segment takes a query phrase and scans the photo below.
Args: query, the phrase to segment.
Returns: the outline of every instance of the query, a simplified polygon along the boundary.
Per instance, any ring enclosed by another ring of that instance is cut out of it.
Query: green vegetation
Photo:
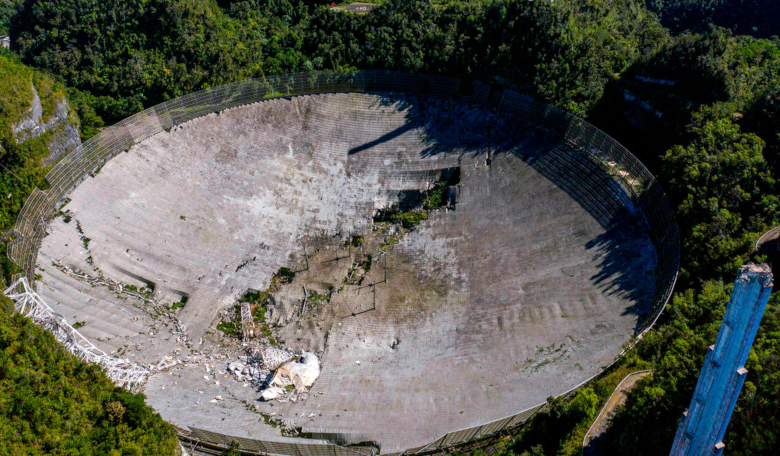
[[[281,267],[272,279],[272,284],[283,284],[291,282],[295,276],[295,272],[285,267]]]
[[[408,233],[429,217],[429,212],[448,205],[449,190],[450,186],[456,185],[459,180],[459,170],[453,177],[451,182],[447,180],[436,182],[433,187],[422,195],[422,203],[414,207],[401,210],[397,207],[380,210],[374,217],[374,228],[371,234],[380,234],[385,232],[393,225],[401,225],[394,233],[389,235],[386,242],[380,246],[380,251],[385,252],[391,250],[392,246],[398,243],[402,237]],[[355,269],[359,265],[353,265],[349,272],[350,281]],[[367,271],[370,267],[371,261],[369,257],[368,266],[363,268]],[[401,207],[406,203],[402,202]]]
[[[238,301],[228,312],[227,320],[223,320],[218,323],[216,328],[224,333],[225,335],[236,338],[240,338],[242,335],[241,312],[241,305]]]
[[[10,24],[14,16],[18,11],[24,0],[3,0],[0,4],[0,35],[7,35],[9,32]]]
[[[231,441],[228,447],[225,451],[222,452],[222,456],[240,456],[241,454],[239,451],[240,446],[237,442],[233,441]]]
[[[760,233],[779,223],[777,176],[780,154],[777,115],[780,98],[780,49],[777,42],[734,36],[726,29],[713,29],[702,35],[684,34],[671,39],[637,63],[630,73],[675,81],[675,85],[646,84],[648,100],[660,105],[669,97],[688,97],[683,110],[671,113],[677,119],[687,119],[687,127],[679,130],[659,122],[647,131],[621,124],[619,135],[643,137],[663,133],[673,138],[656,172],[676,209],[682,240],[682,266],[676,294],[658,325],[613,368],[619,369],[636,357],[656,370],[652,376],[639,381],[606,436],[604,454],[667,455],[682,413],[688,407],[707,348],[715,339],[738,267],[754,257],[753,246]],[[725,439],[732,454],[771,455],[780,447],[780,434],[776,432],[780,399],[780,372],[775,349],[780,345],[780,299],[773,294],[746,366],[750,371]],[[579,455],[577,434],[592,418],[572,420],[565,414],[558,414],[551,429],[562,429],[550,439],[535,439],[525,433],[506,451],[566,455]],[[630,107],[616,112],[619,103],[606,97],[602,102],[614,118],[631,115]],[[642,157],[649,157],[659,148],[656,140],[633,148]],[[552,419],[548,413],[533,419],[528,429],[543,426]],[[608,131],[616,126],[597,117]],[[619,95],[608,90],[607,97]]]
[[[266,413],[262,412],[260,412],[261,415],[265,424],[271,426],[275,428],[279,426],[278,422],[274,420],[272,420],[270,415]]]
[[[44,178],[49,168],[42,166],[41,160],[49,154],[47,144],[51,139],[53,132],[49,131],[37,137],[18,143],[12,127],[26,117],[32,106],[33,97],[32,86],[38,91],[43,109],[43,119],[47,120],[54,112],[55,104],[66,95],[64,88],[48,77],[23,65],[18,57],[10,53],[0,51],[0,196],[0,233],[5,232],[14,226],[16,217],[35,186],[44,189],[48,186]],[[7,282],[18,270],[6,257],[7,247],[4,241],[0,246],[0,271]],[[72,111],[71,115],[73,123],[78,124],[78,119]],[[0,19],[3,10],[0,6]]]
[[[260,323],[264,323],[266,318],[265,316],[267,309],[268,308],[264,305],[259,305],[255,306],[252,312],[254,319],[254,321]]]
[[[33,94],[31,88],[33,84],[33,71],[24,65],[10,53],[0,53],[0,91],[0,129],[0,139],[4,148],[8,143],[15,142],[13,136],[12,125],[20,121],[32,106]]]
[[[229,312],[228,320],[220,321],[216,328],[229,336],[237,338],[242,337],[241,314],[241,303],[249,303],[254,322],[260,324],[260,335],[266,338],[270,337],[271,333],[270,328],[265,324],[266,318],[267,306],[269,295],[277,291],[281,285],[290,283],[295,278],[295,272],[285,267],[281,267],[274,275],[267,289],[259,292],[248,292],[240,298]],[[270,340],[269,341],[273,346],[276,341]]]
[[[579,114],[585,114],[597,103],[607,82],[628,68],[643,53],[653,49],[665,32],[654,16],[631,0],[612,2],[578,0],[567,2],[536,2],[501,0],[431,2],[386,1],[368,15],[354,15],[331,11],[325,2],[294,0],[259,1],[169,0],[39,2],[23,1],[9,26],[14,45],[26,63],[61,76],[67,85],[83,92],[84,98],[99,116],[113,122],[148,106],[205,87],[276,73],[350,67],[407,70],[487,79],[495,76],[532,87],[535,94]]]
[[[329,302],[331,298],[332,290],[327,293],[318,293],[314,291],[310,291],[307,298],[310,305],[315,306],[320,303],[325,303]]]
[[[447,204],[446,198],[447,198],[449,190],[448,186],[446,182],[438,182],[427,194],[426,200],[424,204],[424,210],[434,210],[442,207]]]
[[[395,223],[400,223],[405,229],[410,229],[420,224],[424,220],[428,219],[428,214],[423,211],[410,211],[408,212],[403,212],[394,214],[389,218]]]
[[[428,211],[436,210],[448,204],[449,186],[456,184],[443,180],[434,184],[432,188],[424,193],[423,198],[422,207],[400,211],[396,208],[385,209],[379,212],[374,218],[374,223],[380,223],[387,222],[395,224],[399,224],[406,230],[410,230],[415,227],[428,218]],[[354,246],[359,246],[362,241],[361,236],[358,243]],[[355,245],[355,236],[351,242]]]
[[[131,291],[140,294],[149,299],[154,299],[154,290],[146,286],[139,288],[133,285],[129,284],[124,284],[123,287],[124,290]],[[183,299],[182,303],[187,303]],[[153,285],[148,285],[151,286]]]
[[[50,334],[19,314],[9,315],[12,304],[7,298],[0,296],[0,403],[0,455],[42,455],[47,454],[110,455],[173,454],[179,445],[174,429],[144,403],[144,396],[114,386],[99,367],[82,362],[65,351]]]
[[[780,201],[773,193],[775,183],[763,153],[765,143],[756,133],[745,133],[733,119],[733,104],[726,107],[719,105],[705,107],[695,113],[689,131],[694,134],[687,146],[677,145],[668,151],[664,159],[663,175],[668,180],[667,189],[678,204],[677,212],[683,232],[684,258],[681,279],[687,282],[713,277],[729,277],[746,261],[757,236],[769,227],[765,224],[771,220],[780,208]]]
[[[217,329],[229,336],[237,338],[241,336],[240,324],[240,320],[234,318],[229,321],[220,321],[217,326]]]
[[[354,235],[350,237],[350,239],[345,243],[345,247],[360,247],[363,243],[364,239],[363,236],[355,235]]]
[[[250,307],[254,322],[260,325],[260,336],[267,338],[272,334],[266,323],[267,301],[270,290],[270,286],[269,289],[263,292],[255,293],[247,293],[239,300],[239,304],[245,302],[250,303]]]
[[[45,188],[46,184],[44,179],[47,169],[41,166],[41,161],[49,152],[46,145],[52,134],[47,133],[19,144],[13,134],[12,126],[24,118],[31,107],[33,97],[32,88],[34,80],[39,82],[46,81],[47,92],[41,85],[41,92],[47,93],[48,99],[41,94],[42,104],[48,105],[53,101],[49,99],[55,93],[51,81],[38,75],[33,79],[34,72],[20,63],[19,59],[10,54],[0,52],[0,170],[0,221],[0,233],[12,228],[16,217],[25,201],[34,187]],[[8,269],[4,269],[4,274],[8,273]]]
[[[695,32],[702,32],[707,30],[707,24],[712,23],[722,27],[730,28],[736,33],[755,36],[761,38],[767,38],[780,35],[780,10],[775,2],[762,0],[645,0],[648,9],[658,14],[663,24],[676,34],[690,29]]]
[[[94,2],[89,0],[77,0],[70,2],[43,2],[23,1],[10,26],[15,45],[26,62],[61,76],[70,87],[80,90],[99,116],[114,122],[144,107],[205,87],[260,75],[305,69],[312,65],[300,54],[302,13],[307,12],[298,2],[273,1],[222,2],[230,6],[226,10],[213,0],[178,1],[148,0]],[[56,33],[42,32],[45,27]]]
[[[2,278],[5,283],[10,285],[12,275],[22,271],[8,258],[7,253],[7,243],[0,243],[0,272],[2,272]]]
[[[347,277],[343,281],[339,290],[343,289],[343,285],[358,285],[362,283],[363,277],[371,268],[373,260],[372,256],[370,254],[365,260],[358,263],[353,263],[350,267],[347,273]],[[328,294],[326,299],[330,300],[330,294]],[[361,274],[357,275],[359,271]]]

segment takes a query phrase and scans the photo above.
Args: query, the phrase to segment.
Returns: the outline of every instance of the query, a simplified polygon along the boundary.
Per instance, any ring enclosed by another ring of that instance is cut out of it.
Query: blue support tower
[[[748,371],[744,366],[764,312],[773,285],[771,269],[766,265],[749,264],[742,267],[739,271],[721,327],[714,345],[710,346],[691,402],[679,425],[671,452],[671,456],[706,456],[722,454],[725,445],[722,440]]]

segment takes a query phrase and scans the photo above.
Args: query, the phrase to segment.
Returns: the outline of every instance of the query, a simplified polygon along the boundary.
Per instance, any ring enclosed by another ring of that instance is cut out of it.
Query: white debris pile
[[[299,399],[305,399],[308,395],[308,387],[310,389],[320,374],[320,366],[318,358],[313,353],[303,352],[296,358],[291,359],[282,364],[276,369],[268,387],[262,393],[262,397],[264,401],[277,400],[284,403],[288,400],[295,402]]]
[[[168,370],[180,364],[185,364],[184,362],[172,356],[169,356],[164,358],[155,365],[150,366],[150,372],[163,372]]]
[[[286,362],[277,369],[271,382],[271,386],[276,386],[285,387],[293,384],[298,391],[303,391],[311,387],[320,374],[320,367],[318,359],[313,353],[304,352],[297,359]]]
[[[257,360],[244,356],[240,356],[238,360],[230,362],[227,366],[227,370],[236,377],[237,381],[247,381],[263,385],[267,382],[271,372],[261,366],[261,363]]]
[[[282,388],[273,386],[265,389],[262,393],[262,397],[264,401],[269,401],[281,398],[284,396],[286,391]]]

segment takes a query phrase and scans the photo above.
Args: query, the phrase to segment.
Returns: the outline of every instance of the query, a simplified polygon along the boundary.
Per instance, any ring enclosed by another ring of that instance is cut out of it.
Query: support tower
[[[710,346],[690,405],[680,422],[670,456],[706,456],[722,454],[725,445],[722,441],[731,416],[748,371],[744,366],[768,301],[773,284],[771,271],[768,265],[747,264],[739,271],[723,321],[714,345]]]

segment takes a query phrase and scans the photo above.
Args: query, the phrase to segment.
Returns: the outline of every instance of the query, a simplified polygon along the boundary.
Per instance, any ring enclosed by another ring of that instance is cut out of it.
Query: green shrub
[[[20,314],[10,315],[7,310],[10,300],[0,295],[0,406],[0,455],[20,455],[69,454],[77,455],[128,454],[173,455],[179,446],[175,430],[147,405],[143,394],[135,394],[115,386],[98,366],[85,363],[69,353],[48,333]]]
[[[235,322],[229,321],[220,321],[217,326],[217,329],[229,336],[235,337],[239,337],[241,333],[240,332]]]

